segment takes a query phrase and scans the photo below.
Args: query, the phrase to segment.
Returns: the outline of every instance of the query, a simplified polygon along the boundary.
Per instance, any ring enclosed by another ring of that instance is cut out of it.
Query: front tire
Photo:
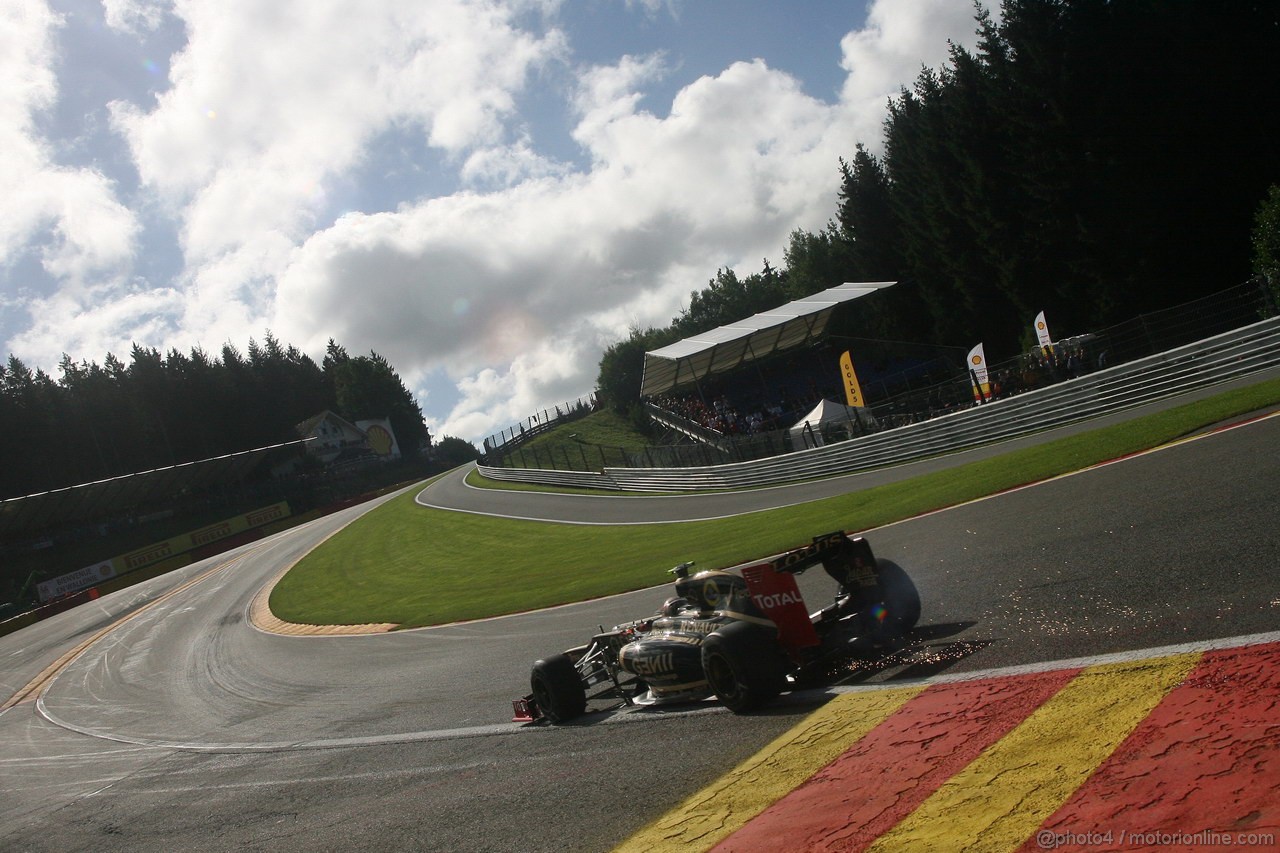
[[[761,708],[775,698],[785,687],[787,662],[770,629],[744,622],[734,622],[715,631],[705,638],[701,652],[703,669],[709,685],[721,703],[736,714]]]
[[[531,687],[535,703],[542,715],[554,724],[568,721],[584,713],[586,706],[585,688],[574,664],[567,654],[559,654],[538,661],[534,664],[531,675]]]

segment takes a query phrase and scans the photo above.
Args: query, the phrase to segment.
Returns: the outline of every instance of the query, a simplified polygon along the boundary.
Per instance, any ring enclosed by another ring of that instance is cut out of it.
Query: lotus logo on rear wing
[[[841,530],[815,537],[811,544],[785,553],[773,559],[769,565],[776,571],[798,573],[827,558],[843,548],[848,539]]]

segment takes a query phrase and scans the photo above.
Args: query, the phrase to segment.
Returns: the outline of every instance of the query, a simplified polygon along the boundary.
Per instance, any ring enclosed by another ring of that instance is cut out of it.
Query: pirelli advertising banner
[[[151,545],[39,584],[37,588],[42,602],[90,587],[112,577],[151,565],[251,529],[257,528],[289,516],[291,511],[286,502],[279,502]]]

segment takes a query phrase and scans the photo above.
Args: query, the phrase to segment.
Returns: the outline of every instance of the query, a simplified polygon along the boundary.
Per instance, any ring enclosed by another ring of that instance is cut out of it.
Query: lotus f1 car
[[[890,646],[914,627],[921,613],[918,592],[907,574],[896,563],[875,557],[867,540],[838,531],[813,538],[812,543],[739,571],[702,571],[691,575],[691,562],[673,568],[675,592],[653,616],[602,629],[587,643],[535,662],[531,676],[531,694],[514,701],[515,721],[565,722],[584,713],[589,700],[611,700],[624,705],[699,701],[714,694],[724,706],[737,713],[755,710],[835,659]],[[795,576],[820,563],[838,587],[832,604],[810,613],[799,592]]]

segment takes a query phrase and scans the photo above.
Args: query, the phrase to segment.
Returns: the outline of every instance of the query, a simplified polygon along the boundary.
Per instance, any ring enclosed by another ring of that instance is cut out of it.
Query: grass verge
[[[694,560],[704,568],[733,565],[782,551],[830,529],[864,530],[1154,447],[1224,420],[1280,403],[1280,380],[1272,380],[1184,406],[942,472],[796,506],[714,521],[610,527],[597,527],[496,519],[419,507],[413,501],[415,489],[364,515],[302,560],[274,589],[270,603],[278,618],[308,624],[395,623],[409,628],[523,611],[657,585],[666,581],[665,570],[679,561]]]

